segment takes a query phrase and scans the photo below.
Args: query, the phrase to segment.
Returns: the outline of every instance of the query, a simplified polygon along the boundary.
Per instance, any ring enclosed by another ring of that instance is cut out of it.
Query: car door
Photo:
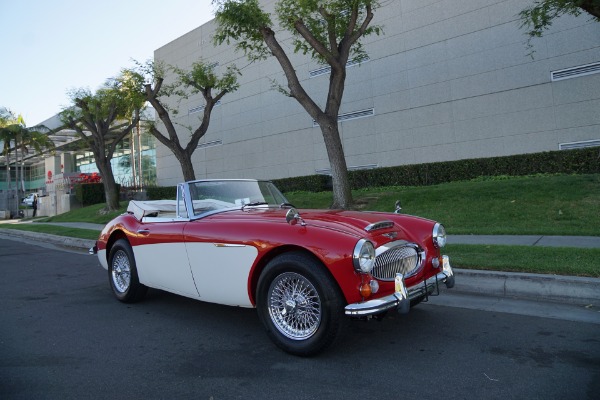
[[[190,222],[185,226],[184,233],[186,248],[193,277],[201,300],[222,304],[245,307],[252,307],[248,290],[248,279],[251,268],[258,254],[257,249],[253,246],[231,241],[227,239],[228,234],[216,233],[223,230],[222,224],[218,227],[208,218]]]
[[[189,297],[198,298],[198,292],[194,283],[183,238],[183,230],[188,221],[174,221],[172,222],[148,222],[140,223],[136,232],[138,236],[136,241],[137,245],[133,248],[136,261],[140,282],[148,286],[183,295]]]

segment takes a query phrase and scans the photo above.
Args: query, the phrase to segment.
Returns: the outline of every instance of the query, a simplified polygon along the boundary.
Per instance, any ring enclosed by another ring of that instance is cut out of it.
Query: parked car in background
[[[434,221],[395,213],[344,211],[340,210],[296,210],[271,182],[252,180],[202,180],[178,184],[177,200],[147,201],[131,201],[127,212],[107,224],[91,252],[97,255],[102,266],[107,270],[110,287],[118,300],[128,303],[142,300],[149,286],[203,301],[242,307],[254,307],[269,336],[277,346],[292,354],[307,356],[318,353],[334,342],[342,331],[346,318],[377,319],[390,310],[408,312],[410,307],[439,293],[442,283],[451,288],[454,284],[454,275],[448,258],[440,253],[447,240],[444,226]]]
[[[26,205],[27,206],[32,207],[35,194],[36,193],[31,193],[22,199],[22,204]]]

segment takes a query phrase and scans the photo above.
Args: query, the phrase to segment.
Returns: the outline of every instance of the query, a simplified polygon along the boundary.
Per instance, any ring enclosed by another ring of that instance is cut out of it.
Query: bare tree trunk
[[[352,204],[352,199],[351,188],[349,178],[347,171],[347,166],[337,123],[322,125],[321,128],[326,148],[331,169],[333,188],[333,203],[330,208],[337,209],[348,209]]]
[[[7,152],[6,155],[6,205],[6,209],[10,211],[10,185],[11,181],[10,176],[10,152]]]
[[[192,155],[188,156],[184,149],[180,149],[174,145],[169,147],[170,149],[176,157],[179,162],[181,166],[183,177],[185,182],[192,181],[196,180],[195,175],[194,168],[191,160],[191,156]]]
[[[108,161],[100,162],[96,161],[97,167],[102,177],[102,182],[105,190],[106,206],[105,211],[116,211],[120,208],[119,198],[119,194],[112,170],[110,166],[110,160]]]
[[[193,165],[190,158],[186,158],[181,160],[180,161],[184,178],[184,181],[192,181],[196,180]]]

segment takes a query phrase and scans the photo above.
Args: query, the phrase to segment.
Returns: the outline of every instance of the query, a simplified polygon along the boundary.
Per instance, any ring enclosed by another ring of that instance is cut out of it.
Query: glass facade
[[[137,132],[118,145],[111,163],[116,182],[124,187],[133,188],[146,187],[150,185],[156,185],[156,144],[155,139],[151,134],[142,133],[138,136]],[[45,187],[46,178],[45,163],[41,163],[34,165],[26,166],[23,172],[26,191],[34,191]],[[87,173],[98,172],[92,152],[86,151],[73,153],[73,157],[76,172]],[[10,167],[10,189],[15,189],[17,185],[17,169],[13,162]],[[0,165],[0,190],[6,190],[7,186],[6,165]]]
[[[45,183],[44,175],[45,171],[45,167],[42,163],[41,165],[31,166],[25,166],[23,171],[24,185],[26,191],[36,190],[43,187]],[[10,189],[15,189],[20,181],[21,171],[18,172],[16,167],[13,163],[10,167]],[[6,190],[7,186],[7,178],[6,165],[0,167],[0,190]]]
[[[119,144],[111,161],[112,170],[115,177],[115,181],[125,187],[136,187],[152,185],[156,185],[156,163],[155,138],[149,134],[143,133],[139,135],[136,134]],[[85,173],[99,172],[96,166],[92,152],[80,152],[75,155],[75,165],[78,172]]]

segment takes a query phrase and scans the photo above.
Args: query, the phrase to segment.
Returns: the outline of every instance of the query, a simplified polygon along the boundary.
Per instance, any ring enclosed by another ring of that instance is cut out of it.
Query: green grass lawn
[[[71,237],[94,240],[98,239],[99,231],[92,230],[58,226],[52,225],[46,225],[42,223],[38,224],[0,224],[0,229],[9,229],[20,230],[51,234],[61,236]]]
[[[353,191],[357,209],[380,211],[393,211],[395,200],[401,199],[404,213],[433,219],[444,223],[449,234],[488,234],[600,236],[600,174],[520,177],[498,177],[465,182],[456,182],[426,187],[399,187],[377,188]],[[449,245],[445,250],[454,266],[460,268],[497,270],[600,277],[600,249],[582,249],[518,246]],[[126,210],[127,202],[123,202],[121,211],[105,215],[100,213],[103,205],[91,206],[46,219],[50,222],[89,222],[103,224]],[[37,224],[0,225],[1,228],[23,229],[96,240],[99,232],[79,229]],[[327,208],[332,201],[331,192],[314,193],[308,192],[285,193],[289,200],[299,208]]]
[[[101,224],[105,224],[117,216],[124,213],[127,208],[128,202],[121,202],[121,208],[117,211],[109,213],[102,213],[105,204],[98,204],[78,209],[75,209],[69,212],[44,219],[44,222],[84,222]]]
[[[453,244],[444,248],[444,253],[449,255],[452,266],[456,268],[491,270],[578,276],[586,276],[600,278],[600,249],[580,249],[549,247],[518,246],[480,245],[459,245]]]
[[[353,195],[359,209],[378,211],[393,211],[395,201],[401,199],[403,213],[425,217],[444,223],[449,234],[478,234],[487,235],[494,234],[523,235],[534,234],[549,235],[600,236],[600,175],[543,176],[481,179],[476,181],[455,182],[426,187],[378,188],[354,191]],[[286,193],[289,200],[298,208],[327,208],[332,201],[331,192],[314,193],[302,192]]]

